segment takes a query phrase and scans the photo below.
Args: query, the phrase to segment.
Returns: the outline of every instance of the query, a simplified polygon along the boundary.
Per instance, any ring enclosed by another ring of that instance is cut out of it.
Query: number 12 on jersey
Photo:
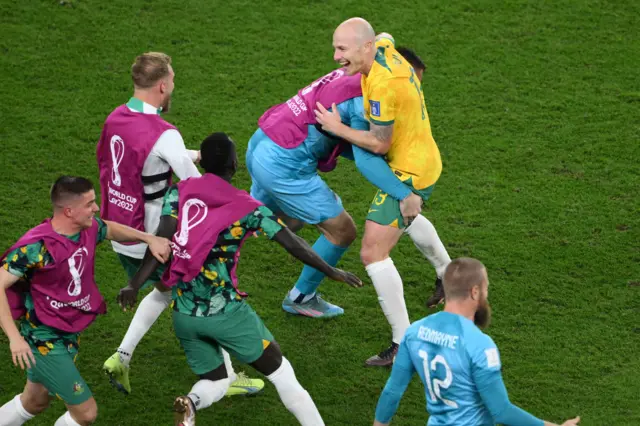
[[[429,396],[434,403],[437,403],[439,399],[446,405],[453,408],[459,408],[456,402],[446,399],[441,396],[441,389],[447,389],[451,384],[453,380],[452,372],[444,357],[441,354],[434,357],[429,365],[428,354],[425,350],[419,350],[418,353],[423,361],[423,367],[425,376],[425,380],[429,394]],[[435,379],[437,378],[431,379],[431,371],[436,371],[439,363],[445,367],[445,380]]]

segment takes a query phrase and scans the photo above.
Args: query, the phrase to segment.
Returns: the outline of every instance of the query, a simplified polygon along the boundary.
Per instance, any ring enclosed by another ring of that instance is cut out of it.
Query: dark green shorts
[[[80,374],[75,364],[75,359],[78,354],[68,353],[55,354],[51,353],[44,355],[39,350],[32,350],[36,362],[34,366],[27,370],[27,377],[30,382],[42,384],[47,389],[52,396],[56,396],[69,405],[77,405],[86,401],[92,397],[92,392]]]
[[[134,276],[137,271],[142,263],[142,259],[138,259],[134,258],[118,253],[117,254],[119,259],[130,280]],[[165,265],[160,265],[160,267],[155,271],[151,275],[141,288],[141,290],[155,285],[155,283],[160,282],[165,269]]]
[[[226,305],[224,309],[215,315],[207,317],[197,317],[174,311],[173,316],[173,323],[176,335],[185,352],[188,364],[195,374],[201,375],[216,369],[224,362],[221,350],[223,348],[242,362],[249,364],[259,359],[266,347],[274,340],[273,336],[253,309],[245,302],[233,302]]]
[[[400,202],[380,190],[378,190],[370,206],[366,219],[382,225],[386,225],[398,228],[404,228],[404,223],[400,208]],[[418,190],[413,186],[411,177],[403,183],[410,187],[411,191],[420,196],[426,202],[433,191],[435,184],[423,189]]]

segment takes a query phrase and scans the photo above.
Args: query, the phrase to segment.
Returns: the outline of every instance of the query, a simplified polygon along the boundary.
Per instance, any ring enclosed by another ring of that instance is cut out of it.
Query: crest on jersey
[[[371,116],[380,117],[380,102],[378,101],[370,100],[370,106]]]
[[[500,360],[498,352],[496,348],[490,348],[492,349],[487,349],[486,348],[485,353],[487,360],[487,367],[489,368],[493,368],[500,367]]]

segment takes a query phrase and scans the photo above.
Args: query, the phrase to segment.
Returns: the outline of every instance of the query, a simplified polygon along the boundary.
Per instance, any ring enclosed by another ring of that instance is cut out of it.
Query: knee
[[[76,422],[83,426],[87,426],[91,425],[96,421],[98,413],[98,408],[94,398],[91,398],[86,402],[74,407],[69,407],[69,411]]]
[[[44,393],[35,395],[31,394],[23,393],[20,397],[21,403],[24,409],[29,413],[33,415],[39,414],[46,410],[50,406],[51,399],[46,391]]]
[[[251,364],[254,368],[265,376],[269,376],[279,369],[282,364],[283,360],[282,354],[279,346],[276,341],[272,341],[263,352],[259,359]]]
[[[353,220],[350,215],[345,215],[344,219],[340,221],[339,225],[327,236],[330,241],[334,244],[338,245],[342,247],[347,247],[351,245],[356,238],[357,232],[355,224]]]
[[[366,239],[363,239],[360,252],[360,257],[362,262],[365,267],[373,263],[379,262],[389,257],[389,252],[385,252],[380,246]]]

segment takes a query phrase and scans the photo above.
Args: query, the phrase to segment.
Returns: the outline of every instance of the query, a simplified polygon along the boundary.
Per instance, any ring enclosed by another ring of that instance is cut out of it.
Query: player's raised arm
[[[115,222],[106,220],[104,221],[107,226],[107,239],[118,242],[143,242],[148,245],[148,249],[157,259],[163,263],[169,259],[171,251],[168,239],[155,236],[149,233],[143,232]]]
[[[343,282],[353,287],[361,287],[363,284],[359,278],[353,274],[330,266],[310,247],[306,241],[296,235],[287,228],[282,228],[272,239],[277,242],[292,255],[307,265],[312,267],[323,273],[332,280]]]

